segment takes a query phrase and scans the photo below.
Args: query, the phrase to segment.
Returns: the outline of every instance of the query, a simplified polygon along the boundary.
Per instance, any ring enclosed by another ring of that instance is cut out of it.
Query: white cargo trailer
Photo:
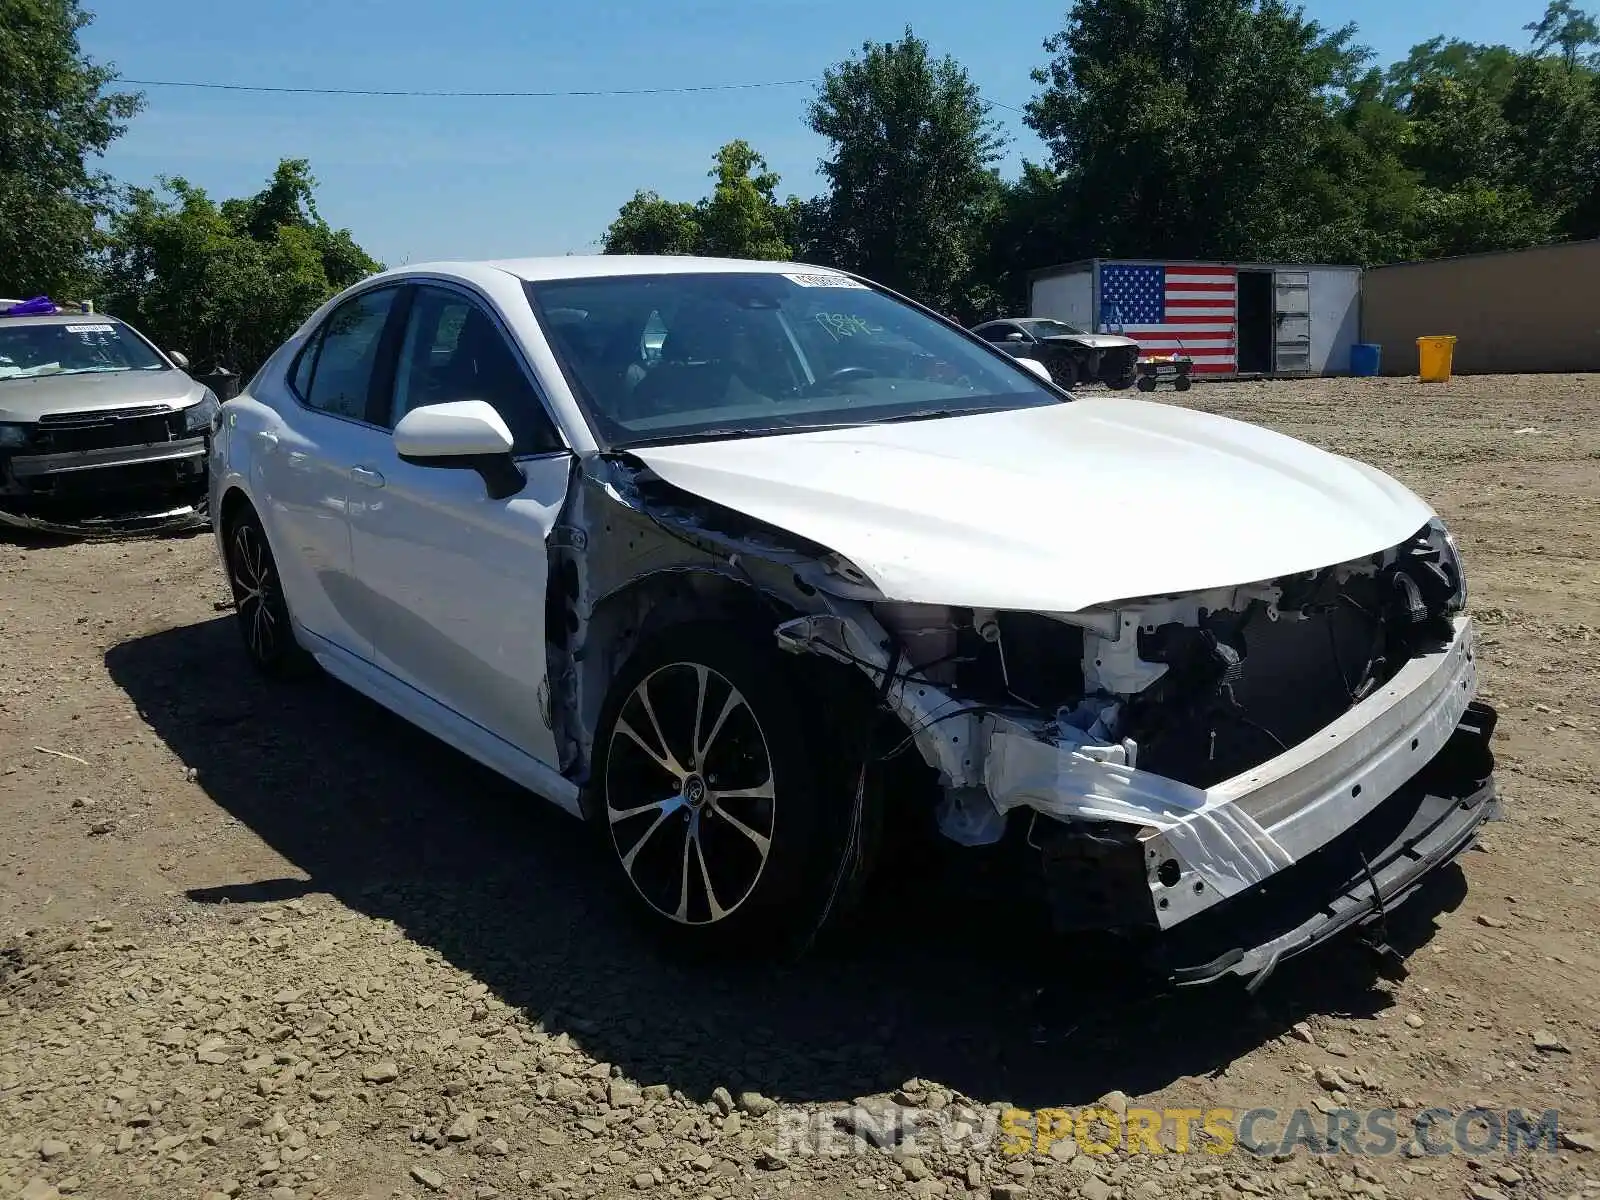
[[[1360,267],[1134,259],[1092,259],[1041,269],[1030,274],[1030,316],[1054,318],[1093,332],[1124,334],[1140,342],[1142,359],[1178,353],[1192,358],[1194,375],[1215,378],[1349,374],[1351,349],[1360,339]]]

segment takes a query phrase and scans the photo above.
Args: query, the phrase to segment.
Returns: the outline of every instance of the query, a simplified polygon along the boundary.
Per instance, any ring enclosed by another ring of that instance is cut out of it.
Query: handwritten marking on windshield
[[[874,326],[861,317],[843,313],[817,312],[813,318],[837,340],[860,335],[872,335],[884,332],[883,328]]]

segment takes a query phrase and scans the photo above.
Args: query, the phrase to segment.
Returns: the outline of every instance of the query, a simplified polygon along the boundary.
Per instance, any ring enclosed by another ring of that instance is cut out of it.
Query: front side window
[[[526,289],[559,363],[604,442],[617,448],[683,438],[738,436],[1028,407],[1062,402],[1036,379],[915,308],[836,273],[727,272],[633,276],[529,282]]]
[[[16,323],[0,322],[0,379],[51,376],[170,370],[168,364],[145,342],[124,325],[111,321]]]
[[[337,416],[366,421],[371,384],[382,341],[382,335],[398,289],[392,287],[375,290],[353,297],[334,310],[297,362],[292,381],[304,402],[310,407]],[[307,358],[311,359],[309,375],[304,375]]]
[[[493,405],[513,434],[515,454],[542,453],[562,448],[560,439],[538,396],[495,322],[472,300],[447,288],[418,287],[409,312],[396,370],[390,418],[391,429],[408,411],[421,406],[464,400],[480,400]]]

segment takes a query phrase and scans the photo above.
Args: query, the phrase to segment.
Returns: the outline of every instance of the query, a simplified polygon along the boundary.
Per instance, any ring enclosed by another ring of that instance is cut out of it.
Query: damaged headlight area
[[[1167,931],[1206,910],[1306,875],[1301,867],[1427,793],[1490,796],[1487,718],[1467,714],[1476,688],[1473,636],[1459,554],[1445,524],[1433,519],[1408,540],[1367,558],[1244,586],[1134,600],[1071,613],[1027,613],[835,598],[829,615],[800,617],[779,627],[779,641],[791,651],[821,654],[863,669],[936,776],[938,826],[948,838],[969,846],[1021,839],[1040,868],[1058,928]],[[1386,902],[1372,864],[1393,849],[1380,838],[1351,857],[1369,910]],[[1493,807],[1451,803],[1440,819],[1477,826]],[[1265,967],[1244,954],[1228,968],[1245,974]],[[1449,779],[1439,764],[1458,758],[1462,765]]]
[[[210,431],[220,411],[220,401],[213,391],[207,387],[201,400],[184,410],[184,427],[187,432]]]

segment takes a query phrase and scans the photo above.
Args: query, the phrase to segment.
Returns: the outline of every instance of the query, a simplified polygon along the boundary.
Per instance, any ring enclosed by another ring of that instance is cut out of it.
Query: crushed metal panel
[[[746,518],[667,485],[631,456],[584,456],[570,477],[568,495],[547,546],[549,557],[546,620],[551,719],[561,773],[581,785],[589,779],[594,736],[610,682],[632,649],[655,628],[678,619],[713,618],[734,597],[771,608],[769,628],[805,609],[821,607],[799,576],[815,566],[818,552],[751,524]],[[748,528],[731,530],[737,521]]]

